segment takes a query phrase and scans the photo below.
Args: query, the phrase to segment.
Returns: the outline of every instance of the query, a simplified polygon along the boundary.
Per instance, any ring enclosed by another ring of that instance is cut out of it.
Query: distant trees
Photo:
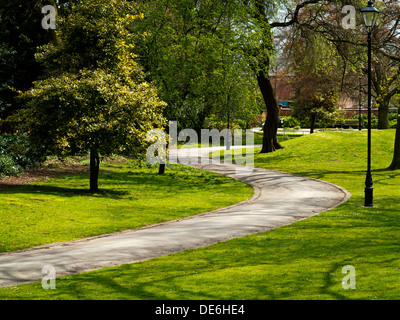
[[[90,192],[98,192],[98,177],[101,156],[116,154],[138,155],[144,153],[148,144],[146,140],[146,133],[155,127],[161,128],[165,123],[161,113],[166,104],[158,98],[156,89],[146,81],[142,69],[135,60],[134,47],[136,37],[140,35],[130,33],[129,29],[141,16],[134,6],[123,0],[88,0],[83,3],[72,6],[64,17],[58,17],[57,42],[42,46],[37,56],[38,60],[44,67],[44,78],[35,82],[32,89],[18,94],[25,104],[24,108],[11,118],[23,129],[30,132],[30,138],[37,147],[45,152],[62,157],[86,152],[90,152]]]
[[[21,90],[27,90],[32,86],[32,82],[37,80],[42,71],[40,64],[36,62],[34,57],[37,47],[45,44],[49,42],[49,32],[46,32],[41,26],[42,15],[40,11],[41,7],[36,5],[38,1],[6,1],[0,1],[0,27],[1,31],[0,38],[0,119],[4,120],[21,107],[15,100],[16,94],[11,88],[15,88]],[[14,129],[4,122],[0,126],[0,132],[12,132]]]
[[[320,0],[269,2],[261,0],[239,1],[234,0],[214,1],[208,0],[199,2],[184,0],[148,0],[139,2],[146,17],[140,25],[147,36],[141,39],[139,45],[139,56],[145,68],[160,89],[160,95],[168,104],[164,115],[171,120],[177,120],[179,124],[199,130],[203,124],[206,117],[216,110],[227,106],[227,99],[233,97],[230,93],[237,92],[240,87],[252,88],[248,69],[252,73],[267,111],[267,117],[264,128],[262,153],[271,152],[282,147],[277,140],[277,131],[279,119],[279,110],[269,76],[274,57],[273,29],[287,27],[298,23],[303,9],[310,5],[314,5],[324,2]],[[287,13],[285,21],[273,22],[283,10]],[[229,84],[225,81],[221,81],[221,75],[227,75],[227,79],[237,79]],[[222,82],[227,85],[223,89]],[[243,95],[244,103],[247,97]]]
[[[318,34],[310,34],[306,36],[296,36],[290,44],[290,70],[295,75],[291,84],[295,90],[293,116],[306,123],[309,123],[310,129],[310,134],[314,132],[316,124],[327,126],[333,125],[336,119],[341,81],[342,60],[341,60],[332,44]]]
[[[81,103],[77,101],[96,101],[96,105],[112,105],[107,101],[117,101],[115,87],[124,86],[140,91],[137,86],[147,90],[149,101],[156,101],[150,110],[161,110],[167,120],[177,120],[180,128],[189,127],[198,131],[203,127],[205,119],[213,114],[229,122],[233,111],[248,121],[257,112],[261,101],[267,110],[267,115],[262,152],[271,152],[281,147],[277,139],[278,107],[269,75],[276,59],[277,44],[273,40],[276,35],[291,27],[292,34],[282,40],[295,46],[292,70],[297,78],[297,106],[303,106],[299,117],[308,117],[312,128],[321,116],[325,119],[332,118],[339,91],[358,89],[358,80],[365,71],[366,42],[362,27],[361,16],[357,15],[357,29],[344,29],[341,24],[343,16],[341,9],[344,4],[355,5],[357,12],[366,2],[359,0],[301,0],[297,1],[231,0],[214,1],[166,0],[137,0],[137,5],[144,14],[143,19],[133,19],[137,12],[135,1],[121,2],[122,6],[118,11],[114,0],[108,2],[98,1],[111,12],[91,15],[84,8],[93,8],[93,1],[65,0],[42,0],[16,1],[0,0],[0,10],[8,10],[0,22],[6,30],[21,13],[13,10],[23,4],[39,7],[45,4],[56,3],[61,17],[69,17],[58,21],[57,31],[52,33],[40,31],[41,36],[37,39],[22,36],[16,39],[6,32],[0,47],[1,67],[0,108],[14,110],[16,106],[10,86],[22,91],[28,102],[24,112],[19,113],[13,120],[38,108],[40,99],[50,99],[52,91],[60,94],[44,107],[61,102],[66,106],[93,112],[95,104]],[[387,16],[374,34],[375,76],[375,92],[380,111],[380,127],[387,126],[385,111],[389,102],[398,95],[399,5],[394,1],[387,1],[380,6]],[[20,53],[25,51],[30,55],[22,60],[32,63],[32,78],[26,77],[26,83],[17,83],[25,77],[14,77],[19,72],[24,73],[25,67],[17,67]],[[67,150],[97,149],[88,145],[76,147],[72,141],[79,136],[68,132],[69,148],[56,148],[60,154],[68,154]],[[33,61],[33,48],[54,39],[55,35],[57,40],[42,48],[38,55],[41,65]],[[36,83],[34,89],[26,91],[31,83],[42,71],[44,67],[44,78]],[[93,122],[100,121],[100,113],[89,113]],[[40,29],[41,14],[37,14],[35,26]],[[162,126],[161,118],[150,125]],[[46,140],[42,143],[54,147],[55,143]],[[21,43],[30,44],[20,51]],[[110,116],[104,123],[116,121]],[[156,90],[161,99],[152,100],[151,96],[157,97]],[[150,121],[152,112],[145,113]],[[51,78],[53,87],[45,81]],[[86,126],[84,132],[96,126]],[[131,98],[127,92],[126,101]],[[103,149],[100,154],[109,152]]]
[[[378,128],[383,129],[389,128],[388,115],[390,102],[394,102],[396,97],[400,94],[400,63],[386,55],[399,55],[400,31],[400,5],[398,1],[389,0],[382,3],[375,4],[383,13],[380,18],[379,24],[376,29],[373,41],[375,45],[374,51],[375,57],[373,65],[373,88],[376,94],[376,100],[379,110]]]
[[[202,1],[176,0],[138,0],[139,8],[144,14],[144,18],[135,26],[137,31],[145,35],[137,41],[136,51],[140,62],[144,67],[149,79],[155,82],[159,90],[160,97],[168,104],[163,113],[167,119],[177,121],[180,129],[191,128],[199,132],[204,126],[206,119],[214,114],[225,119],[228,114],[233,113],[249,121],[254,114],[256,96],[260,95],[258,89],[254,90],[256,83],[252,72],[242,53],[236,50],[239,29],[238,24],[238,11],[240,7],[240,2],[234,0],[214,1],[210,0]]]

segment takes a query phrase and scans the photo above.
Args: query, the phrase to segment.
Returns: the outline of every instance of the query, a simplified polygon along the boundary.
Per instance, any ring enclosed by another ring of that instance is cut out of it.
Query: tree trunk
[[[382,100],[381,104],[379,105],[378,122],[378,129],[388,129],[389,127],[389,121],[388,117],[389,111],[389,106],[390,98],[392,97],[384,97]]]
[[[270,80],[262,70],[257,73],[257,80],[266,106],[267,112],[266,120],[264,125],[263,132],[263,144],[262,148],[261,153],[265,153],[272,152],[278,149],[281,149],[282,147],[279,143],[277,137],[277,133],[279,122],[279,109]]]
[[[310,134],[313,134],[314,132],[316,117],[316,115],[315,114],[311,116],[310,132]]]
[[[90,151],[90,192],[93,193],[97,193],[99,192],[98,183],[100,160],[98,151],[94,148],[93,147]]]
[[[391,170],[395,170],[400,169],[400,109],[399,107],[398,115],[397,126],[395,139],[395,143],[394,154],[392,162],[388,169]]]
[[[163,164],[159,164],[159,169],[158,173],[159,175],[163,175],[165,172],[165,163],[161,163]]]

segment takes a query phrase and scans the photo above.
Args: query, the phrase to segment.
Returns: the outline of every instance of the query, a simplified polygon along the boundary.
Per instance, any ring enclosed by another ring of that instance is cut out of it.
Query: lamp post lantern
[[[374,7],[372,0],[369,0],[367,7],[361,9],[361,13],[363,17],[368,34],[368,40],[367,38],[368,46],[368,159],[367,172],[365,184],[365,207],[373,207],[373,184],[371,170],[371,110],[372,106],[371,99],[372,95],[371,90],[371,65],[372,39],[371,34],[376,24],[380,11]]]

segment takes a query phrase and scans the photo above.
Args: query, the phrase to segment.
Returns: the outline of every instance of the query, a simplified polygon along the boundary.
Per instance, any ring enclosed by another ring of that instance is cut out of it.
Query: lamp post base
[[[365,202],[364,206],[367,207],[373,207],[373,187],[372,176],[370,172],[367,173],[365,188]]]
[[[365,190],[365,202],[364,206],[367,207],[373,207],[373,188],[371,187],[366,187]]]

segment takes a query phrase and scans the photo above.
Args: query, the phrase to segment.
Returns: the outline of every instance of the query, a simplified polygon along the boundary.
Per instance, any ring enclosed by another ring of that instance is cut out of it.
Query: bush
[[[301,127],[301,123],[298,119],[289,116],[284,118],[285,120],[283,124],[283,128],[288,128]]]
[[[2,177],[2,178],[9,175],[14,175],[19,173],[23,171],[23,168],[22,168],[16,164],[15,163],[11,157],[12,156],[6,155],[0,155],[0,177]]]
[[[388,115],[388,117],[389,121],[394,120],[396,120],[397,122],[398,114],[397,112],[390,112]]]
[[[22,172],[23,170],[34,166],[39,163],[43,162],[45,159],[44,153],[31,147],[28,136],[25,134],[20,135],[16,134],[4,134],[0,136],[0,176],[13,175]]]
[[[211,117],[205,120],[205,122],[204,127],[205,125],[205,129],[217,129],[220,131],[222,131],[224,129],[228,128],[228,126],[227,122],[218,120],[215,118]],[[230,130],[239,129],[243,129],[240,124],[242,124],[243,123],[239,122],[238,123],[239,119],[237,119],[233,121],[229,124]],[[242,120],[239,121],[243,121],[245,128],[245,122]]]
[[[397,118],[393,120],[390,120],[389,125],[390,128],[396,129],[397,127]]]
[[[245,120],[239,119],[235,119],[232,121],[235,126],[239,126],[240,129],[244,130],[249,129],[247,124]]]
[[[371,114],[371,128],[373,129],[377,129],[378,127],[378,117],[373,114]],[[366,114],[362,114],[361,117],[362,121],[364,121],[365,128],[367,128],[368,124],[368,115]],[[359,118],[358,114],[356,117],[355,115],[353,119],[358,120]]]
[[[371,118],[371,128],[373,129],[377,129],[378,127],[378,118]]]

